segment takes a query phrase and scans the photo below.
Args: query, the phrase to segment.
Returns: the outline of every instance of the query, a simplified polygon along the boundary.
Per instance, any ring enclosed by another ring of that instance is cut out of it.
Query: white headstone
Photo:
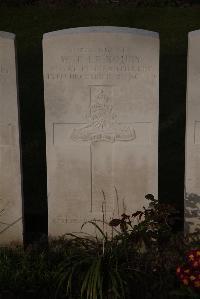
[[[12,242],[22,242],[22,208],[21,177],[20,160],[19,137],[18,112],[18,101],[17,90],[16,69],[15,44],[15,35],[7,32],[0,32],[0,245]]]
[[[109,221],[113,217],[117,217],[123,213],[132,213],[142,208],[146,201],[144,197],[147,193],[152,193],[157,196],[158,136],[159,80],[159,38],[157,33],[137,29],[114,27],[90,27],[63,30],[45,34],[43,39],[45,104],[46,118],[46,139],[48,187],[49,235],[56,236],[69,232],[80,231],[82,223],[87,220],[97,219]]]
[[[200,30],[189,32],[188,57],[187,84],[187,101],[186,124],[186,159],[185,182],[185,232],[193,232],[197,229],[200,229]]]

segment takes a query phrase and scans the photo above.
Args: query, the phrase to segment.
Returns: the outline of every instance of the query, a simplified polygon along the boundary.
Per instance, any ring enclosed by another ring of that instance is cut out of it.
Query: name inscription
[[[100,48],[95,49],[91,48],[76,48],[68,49],[65,54],[61,55],[59,58],[59,67],[57,70],[46,72],[46,80],[75,80],[79,79],[98,80],[114,80],[119,79],[133,80],[137,78],[140,74],[145,73],[151,71],[152,66],[144,63],[142,57],[138,55],[133,55],[133,50],[129,48],[121,48],[117,49],[113,48]]]

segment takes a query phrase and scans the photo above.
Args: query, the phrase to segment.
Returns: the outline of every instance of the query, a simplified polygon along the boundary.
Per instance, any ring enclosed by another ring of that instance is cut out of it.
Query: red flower
[[[177,277],[178,277],[181,283],[194,289],[199,291],[200,289],[200,250],[196,249],[193,249],[186,253],[186,257],[187,265],[183,266],[178,266],[176,270]]]
[[[178,276],[182,273],[181,272],[182,268],[179,266],[178,266],[176,270],[177,277]]]
[[[200,250],[196,249],[192,249],[194,250],[190,250],[186,255],[186,259],[187,261],[191,266],[191,267],[196,269],[200,268]]]

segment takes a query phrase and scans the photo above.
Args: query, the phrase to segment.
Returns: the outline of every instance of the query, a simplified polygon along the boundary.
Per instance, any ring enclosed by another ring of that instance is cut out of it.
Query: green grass
[[[66,5],[62,7],[29,6],[13,7],[0,6],[0,30],[14,32],[17,36],[17,44],[19,75],[19,91],[21,110],[21,118],[23,154],[25,204],[25,213],[42,215],[47,212],[46,194],[45,141],[44,114],[43,91],[42,62],[42,35],[46,32],[72,27],[101,25],[114,26],[124,26],[133,27],[156,31],[160,33],[161,48],[160,55],[160,141],[159,150],[160,154],[159,167],[160,172],[159,179],[159,185],[160,199],[164,201],[170,201],[176,204],[179,209],[183,212],[184,170],[185,99],[186,95],[186,66],[187,44],[187,32],[200,28],[199,8],[135,8],[131,6],[118,6],[114,7],[102,5],[91,8],[75,8]],[[30,223],[26,222],[27,230],[35,230],[30,227]]]
[[[146,251],[141,251],[138,246],[137,240],[127,237],[127,235],[121,234],[115,239],[110,240],[104,239],[104,243],[94,238],[64,238],[57,240],[51,240],[48,249],[41,244],[37,247],[28,247],[25,252],[21,247],[4,248],[0,248],[0,298],[5,299],[25,299],[29,298],[34,299],[38,298],[47,299],[139,299],[177,299],[181,298],[186,299],[199,297],[188,297],[190,288],[182,289],[176,274],[176,268],[185,263],[185,253],[191,248],[198,248],[199,238],[192,242],[183,241],[181,236],[174,236],[161,248],[154,244],[152,248],[148,247]],[[179,297],[180,292],[187,295]],[[173,295],[173,291],[178,294],[178,296]],[[199,294],[196,290],[194,295]]]
[[[6,299],[29,298],[34,298],[65,299],[140,299],[179,299],[174,294],[183,294],[183,299],[187,299],[189,294],[194,298],[198,298],[199,290],[191,280],[189,286],[182,288],[182,280],[184,276],[189,281],[192,274],[195,278],[195,282],[200,281],[198,277],[200,270],[198,250],[200,245],[200,233],[191,234],[184,237],[183,234],[172,234],[171,222],[176,215],[176,211],[170,205],[161,204],[153,195],[149,194],[145,196],[149,201],[149,208],[129,215],[124,214],[119,218],[104,224],[102,230],[102,222],[94,221],[89,221],[82,226],[82,233],[68,234],[56,240],[50,240],[48,246],[43,238],[40,243],[28,247],[25,251],[20,247],[0,248],[0,298],[6,294]],[[84,225],[92,226],[99,232],[94,236],[85,233]],[[105,229],[108,225],[113,234],[107,234]],[[177,278],[176,273],[177,267],[180,271]],[[192,264],[190,258],[193,254]],[[189,272],[184,271],[189,268]]]

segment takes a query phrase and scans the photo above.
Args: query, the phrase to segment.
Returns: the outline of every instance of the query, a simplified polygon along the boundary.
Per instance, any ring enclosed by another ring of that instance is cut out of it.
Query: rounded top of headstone
[[[87,33],[94,33],[92,32],[99,33],[126,33],[138,35],[143,35],[148,37],[159,38],[159,33],[152,31],[134,28],[126,27],[105,26],[92,26],[90,27],[80,27],[65,29],[51,32],[43,34],[43,38],[47,38],[56,37],[67,34]]]
[[[188,33],[189,38],[192,37],[200,37],[200,30],[195,30]]]
[[[9,32],[1,31],[0,32],[0,38],[11,39],[15,39],[15,34]]]

